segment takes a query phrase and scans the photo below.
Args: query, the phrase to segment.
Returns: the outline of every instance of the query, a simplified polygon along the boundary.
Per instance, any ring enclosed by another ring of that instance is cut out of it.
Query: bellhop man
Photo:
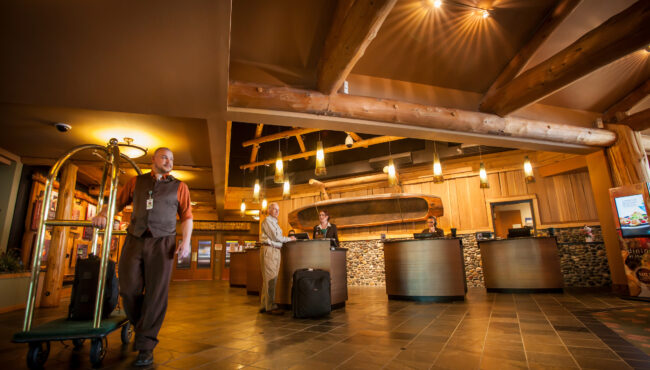
[[[135,349],[140,350],[134,366],[147,366],[153,364],[153,350],[158,342],[157,336],[163,322],[167,307],[169,282],[171,277],[175,252],[184,257],[188,256],[191,248],[190,241],[193,224],[188,186],[170,175],[173,165],[173,153],[167,148],[158,148],[154,153],[152,159],[152,172],[134,177],[121,189],[116,200],[116,213],[120,211],[128,204],[133,203],[133,211],[125,243],[122,250],[118,269],[120,293],[127,316],[135,330]],[[106,226],[106,206],[93,219],[93,225],[102,228]],[[183,236],[181,244],[177,247],[175,242],[176,225],[176,214],[180,219]]]

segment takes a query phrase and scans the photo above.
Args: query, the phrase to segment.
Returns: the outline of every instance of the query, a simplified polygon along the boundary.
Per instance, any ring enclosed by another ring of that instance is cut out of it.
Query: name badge
[[[152,191],[149,191],[149,197],[146,201],[146,210],[152,210],[153,208],[153,203],[154,201],[152,197]]]

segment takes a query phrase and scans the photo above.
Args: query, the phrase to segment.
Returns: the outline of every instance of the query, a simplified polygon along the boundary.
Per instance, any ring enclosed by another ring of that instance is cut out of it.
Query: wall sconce
[[[275,168],[274,183],[283,183],[284,179],[283,164],[282,156],[282,152],[278,151],[277,157],[276,159]]]
[[[480,165],[479,175],[480,179],[480,188],[489,188],[489,185],[487,175],[485,168],[485,166],[483,162],[481,162]]]
[[[436,183],[440,183],[444,182],[439,157],[437,152],[434,152],[433,169],[433,182]]]
[[[255,182],[253,190],[253,203],[259,203],[260,199],[260,192],[261,186],[260,188],[260,183],[259,179],[256,179]]]
[[[529,156],[525,156],[524,161],[524,172],[526,183],[530,183],[535,182],[535,180],[531,163],[528,157]]]
[[[319,140],[317,144],[316,159],[315,175],[318,176],[324,175],[327,173],[324,158],[324,153],[322,141]]]
[[[287,200],[290,199],[290,183],[288,179],[287,178],[284,182],[283,189],[283,200]]]

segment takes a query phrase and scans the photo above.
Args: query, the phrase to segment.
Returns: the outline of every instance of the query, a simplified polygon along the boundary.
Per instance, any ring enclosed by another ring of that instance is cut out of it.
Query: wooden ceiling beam
[[[541,177],[547,177],[561,174],[583,168],[587,167],[586,156],[576,156],[571,158],[570,158],[554,163],[539,167],[537,167],[538,172]]]
[[[305,113],[316,116],[331,116],[391,123],[397,126],[402,125],[415,126],[452,132],[465,132],[474,135],[492,135],[496,137],[504,136],[523,140],[540,140],[572,145],[609,146],[616,140],[616,134],[606,129],[587,128],[562,124],[511,117],[504,118],[494,115],[484,113],[417,104],[408,102],[342,94],[326,95],[317,92],[281,87],[259,86],[261,85],[235,82],[229,88],[229,107],[248,108],[297,113]],[[362,140],[354,145],[366,142]]]
[[[366,49],[375,37],[385,19],[395,4],[397,0],[360,0],[352,1],[345,0],[338,3],[333,22],[327,37],[321,58],[318,65],[318,90],[325,94],[333,94],[339,89],[357,62],[363,55]]]
[[[257,145],[268,142],[289,138],[293,136],[296,136],[320,131],[320,129],[301,128],[299,129],[295,129],[283,131],[278,133],[261,137],[251,140],[245,141],[241,146],[245,147],[253,145]]]
[[[650,108],[649,108],[632,115],[630,115],[620,121],[619,123],[625,125],[629,126],[633,131],[642,131],[646,129],[650,128]]]
[[[584,35],[572,44],[548,59],[518,76],[483,101],[480,107],[480,111],[496,114],[503,117],[517,110],[533,103],[557,91],[590,73],[612,62],[646,46],[650,43],[650,1],[640,0],[623,11],[612,17],[602,24]]]
[[[295,135],[296,139],[298,142],[301,151],[303,154],[306,150],[306,148],[303,140],[301,136],[302,135]]]
[[[259,151],[259,145],[253,145],[252,151],[251,152],[250,161],[251,163],[255,161],[257,157],[258,149]],[[256,139],[260,137],[263,129],[264,124],[258,124],[256,128],[255,134],[254,138]]]
[[[349,147],[344,144],[326,148],[323,150],[325,154],[358,148],[394,141],[406,139],[402,137],[388,136],[382,136],[356,142],[351,146]],[[316,150],[285,156],[283,156],[283,161],[310,157],[316,155]],[[274,157],[274,159],[261,161],[254,163],[245,164],[240,166],[241,169],[252,169],[259,166],[274,164],[276,160]]]
[[[617,123],[620,117],[622,119],[627,116],[627,112],[643,99],[650,94],[650,78],[638,86],[631,92],[622,99],[613,105],[604,112],[602,118],[604,123]]]
[[[345,132],[349,135],[350,135],[355,142],[363,140],[359,135],[354,132]]]
[[[517,75],[526,65],[535,52],[562,22],[575,8],[582,0],[560,0],[556,5],[546,16],[535,33],[526,44],[522,47],[492,84],[484,96],[483,101],[493,96],[498,89],[514,79]]]

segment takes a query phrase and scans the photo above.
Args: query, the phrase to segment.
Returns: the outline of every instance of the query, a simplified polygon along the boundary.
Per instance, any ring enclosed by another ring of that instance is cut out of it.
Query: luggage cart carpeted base
[[[91,339],[90,360],[95,367],[100,365],[106,353],[107,347],[107,341],[106,336],[116,330],[121,328],[121,340],[123,344],[129,344],[132,334],[131,326],[124,314],[114,313],[102,320],[99,328],[93,328],[93,321],[72,321],[64,318],[48,322],[33,328],[27,332],[19,332],[14,335],[12,341],[16,343],[29,343],[29,348],[27,359],[27,364],[30,369],[41,369],[49,356],[50,341],[60,341],[71,340],[76,348],[82,347],[85,339]]]

